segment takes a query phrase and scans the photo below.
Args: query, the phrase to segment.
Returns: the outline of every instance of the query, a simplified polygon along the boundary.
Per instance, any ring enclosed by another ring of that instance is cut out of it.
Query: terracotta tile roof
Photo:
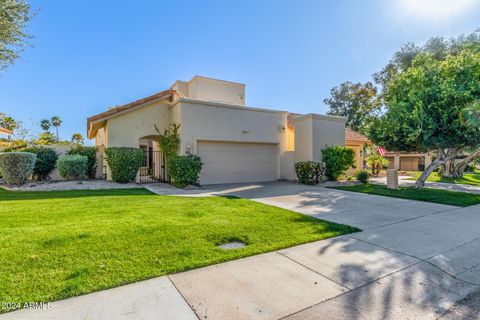
[[[12,131],[9,130],[2,127],[0,127],[0,132],[1,134],[5,134],[7,135],[12,134]]]
[[[127,112],[131,109],[133,109],[146,103],[160,99],[175,98],[181,98],[185,96],[178,91],[173,89],[169,89],[141,99],[132,102],[124,105],[112,108],[106,111],[92,116],[87,119],[87,123],[88,137],[92,139],[95,135],[98,129],[92,129],[92,123],[97,122],[104,121],[119,114]]]
[[[345,134],[346,140],[347,141],[368,142],[367,143],[371,141],[365,136],[357,132],[350,129],[351,128],[346,128]]]

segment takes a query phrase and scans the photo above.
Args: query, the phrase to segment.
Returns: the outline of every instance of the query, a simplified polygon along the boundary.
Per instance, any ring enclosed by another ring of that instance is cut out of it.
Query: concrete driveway
[[[213,186],[205,190],[178,191],[161,185],[149,188],[159,193],[189,196],[234,195],[289,209],[324,219],[361,227],[362,232],[290,248],[185,272],[54,303],[50,311],[22,311],[0,316],[0,319],[114,319],[360,319],[434,319],[449,309],[453,304],[478,288],[480,283],[480,206],[462,208],[354,193],[288,183],[269,183]]]

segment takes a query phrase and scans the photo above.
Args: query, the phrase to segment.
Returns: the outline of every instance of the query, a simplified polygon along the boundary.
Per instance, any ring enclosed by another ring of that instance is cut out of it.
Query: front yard
[[[448,178],[440,176],[437,172],[433,172],[426,181],[435,182],[462,184],[473,185],[480,186],[480,171],[477,170],[475,173],[465,173],[463,178],[456,179],[454,178]],[[418,178],[422,173],[422,172],[415,171],[413,172],[409,172],[409,174],[413,177],[408,179],[410,180],[417,180]]]
[[[419,190],[415,190],[407,187],[401,187],[397,190],[388,189],[386,186],[373,184],[361,184],[363,185],[346,186],[330,187],[332,188],[346,191],[350,191],[384,196],[407,199],[450,205],[462,207],[467,207],[473,205],[480,204],[480,194],[475,194],[442,190],[429,188],[423,188]]]
[[[8,192],[0,189],[0,266],[0,301],[11,302],[51,301],[163,275],[217,263],[357,231],[357,229],[320,220],[290,211],[244,199],[225,197],[191,198],[185,197],[157,196],[144,189],[31,192]],[[225,251],[215,246],[238,239],[248,244],[244,248]]]

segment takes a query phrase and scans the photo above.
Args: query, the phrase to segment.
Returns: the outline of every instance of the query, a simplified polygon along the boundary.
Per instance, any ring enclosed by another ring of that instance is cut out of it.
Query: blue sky
[[[195,74],[247,83],[247,105],[303,113],[311,112],[324,113],[327,109],[323,103],[332,87],[344,81],[369,81],[373,73],[382,68],[401,45],[410,41],[422,43],[430,37],[439,35],[447,37],[470,32],[480,27],[480,6],[476,0],[384,0],[294,1],[240,0],[232,1],[132,1],[49,1],[28,1],[38,13],[29,26],[33,47],[26,49],[19,60],[0,75],[0,110],[23,122],[27,128],[40,132],[39,121],[57,114],[64,121],[60,131],[61,137],[68,140],[75,131],[86,135],[86,117],[103,111],[109,106],[120,105],[165,89],[177,79],[188,80]]]

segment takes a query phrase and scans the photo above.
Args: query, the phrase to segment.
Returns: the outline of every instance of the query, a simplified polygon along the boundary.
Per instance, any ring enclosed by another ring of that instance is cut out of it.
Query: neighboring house
[[[12,133],[13,132],[5,128],[1,127],[0,128],[0,135],[11,135]]]
[[[354,150],[355,154],[355,164],[356,164],[355,168],[351,168],[347,170],[346,175],[354,175],[358,171],[363,170],[365,166],[364,157],[365,146],[371,144],[371,141],[365,136],[359,133],[348,128],[346,128],[345,138],[346,140],[346,147]]]
[[[345,145],[345,118],[315,114],[289,116],[289,112],[285,111],[248,107],[245,104],[245,84],[196,76],[189,81],[177,81],[167,90],[122,106],[111,108],[104,112],[87,118],[88,138],[95,138],[96,144],[99,148],[119,146],[144,148],[146,154],[144,166],[138,176],[139,181],[158,180],[163,181],[165,177],[163,162],[157,141],[158,134],[154,128],[155,124],[161,132],[172,123],[180,124],[180,154],[198,154],[204,164],[199,178],[202,184],[271,181],[283,179],[290,180],[295,179],[294,163],[298,161],[321,160],[321,149],[326,146]],[[107,179],[111,178],[108,168],[106,168]]]
[[[401,171],[423,171],[427,166],[431,164],[433,155],[430,153],[418,153],[396,152],[387,152],[384,157],[389,161],[389,168],[393,169],[397,169]]]

